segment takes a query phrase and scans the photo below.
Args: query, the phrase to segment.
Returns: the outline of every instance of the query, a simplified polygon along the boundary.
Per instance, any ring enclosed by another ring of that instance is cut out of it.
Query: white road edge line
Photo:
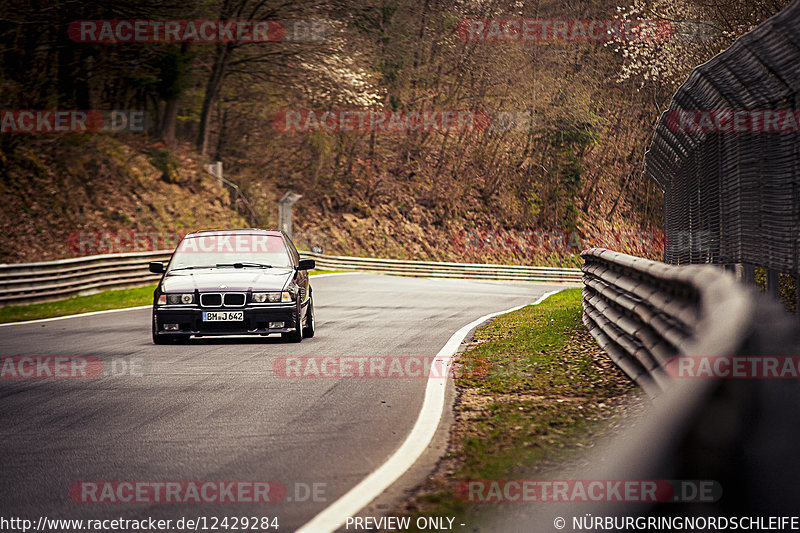
[[[146,309],[152,308],[152,305],[145,305],[143,306],[139,306],[106,310],[83,313],[49,318],[15,322],[4,323],[0,324],[0,327],[21,325],[46,322],[97,315],[102,314],[127,311]],[[353,274],[359,274],[362,272],[344,272],[342,273],[329,273],[314,275],[312,275],[312,278],[318,278],[330,276],[339,276]]]
[[[144,306],[140,306],[114,309],[90,312],[70,315],[25,321],[4,323],[0,325],[0,327],[21,325],[46,322],[97,315],[118,312],[135,310],[148,309],[152,307],[152,305],[146,305]]]
[[[354,487],[300,528],[294,533],[330,533],[342,526],[348,517],[354,516],[388,488],[408,470],[425,451],[432,439],[439,424],[445,404],[445,396],[447,380],[437,379],[429,377],[426,388],[423,404],[415,424],[403,443],[388,460]],[[473,328],[494,317],[518,310],[529,305],[537,305],[550,296],[565,289],[559,289],[545,294],[531,304],[525,304],[502,311],[488,314],[464,326],[454,333],[433,360],[444,364],[447,372],[439,375],[449,375],[449,367],[458,348],[464,338]],[[434,368],[441,368],[434,364]]]

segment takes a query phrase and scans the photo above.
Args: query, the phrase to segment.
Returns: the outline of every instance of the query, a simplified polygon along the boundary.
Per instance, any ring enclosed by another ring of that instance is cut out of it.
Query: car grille
[[[244,306],[245,302],[245,293],[225,293],[223,296],[223,305],[227,307],[237,306],[236,307]]]
[[[211,293],[209,294],[200,294],[200,300],[202,307],[218,307],[222,305],[222,295],[218,293]]]
[[[202,293],[200,296],[200,302],[202,307],[241,307],[245,305],[246,298],[245,293],[233,292],[228,293]]]

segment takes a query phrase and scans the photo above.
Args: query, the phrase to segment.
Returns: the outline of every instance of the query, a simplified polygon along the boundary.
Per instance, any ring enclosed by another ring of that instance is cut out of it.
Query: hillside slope
[[[73,2],[55,0],[46,14],[31,0],[0,6],[0,33],[9,43],[0,56],[0,98],[4,109],[134,110],[151,118],[144,134],[79,133],[53,134],[0,133],[0,261],[30,261],[86,253],[91,236],[150,233],[165,236],[208,227],[277,226],[277,202],[288,189],[304,196],[295,206],[295,232],[300,247],[319,246],[330,253],[439,260],[576,265],[580,249],[595,245],[660,259],[663,198],[655,186],[642,178],[643,158],[658,117],[690,70],[730,44],[735,37],[781,8],[787,1],[657,0],[621,5],[615,0],[464,2],[460,0],[371,0],[277,4],[247,0],[199,2],[156,0],[109,7],[102,2],[87,2],[78,13]],[[256,43],[108,43],[71,41],[64,32],[75,19],[155,19],[226,18],[231,7],[253,17],[324,21],[319,37]],[[672,29],[654,39],[537,38],[528,41],[465,37],[464,26],[474,20],[555,20],[568,27],[590,20],[618,26],[629,21],[656,19]],[[473,113],[490,121],[478,128],[330,128],[318,126],[286,128],[286,117],[343,115],[354,112],[401,118],[423,113]],[[201,165],[221,159],[226,177],[239,185],[256,215],[251,217]]]
[[[232,209],[229,191],[200,167],[190,152],[180,148],[167,152],[158,144],[146,144],[139,140],[132,144],[111,136],[73,136],[21,143],[12,150],[0,153],[0,198],[3,208],[0,212],[0,262],[26,262],[132,249],[131,237],[155,233],[157,244],[163,243],[174,234],[202,228],[247,226],[245,220]],[[118,235],[123,235],[122,242],[114,243]]]

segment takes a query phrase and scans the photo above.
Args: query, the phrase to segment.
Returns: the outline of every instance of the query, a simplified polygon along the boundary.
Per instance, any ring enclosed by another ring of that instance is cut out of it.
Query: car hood
[[[216,268],[189,270],[181,270],[168,273],[162,281],[162,292],[192,292],[196,289],[200,291],[245,291],[249,289],[256,290],[280,290],[284,288],[294,275],[294,270],[290,268],[273,268],[269,269],[251,268],[238,269],[228,267],[224,268]]]

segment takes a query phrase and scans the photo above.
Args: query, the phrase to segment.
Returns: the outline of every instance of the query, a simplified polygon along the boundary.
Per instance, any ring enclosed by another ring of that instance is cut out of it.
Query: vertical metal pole
[[[292,236],[292,205],[299,200],[303,196],[289,191],[287,191],[279,202],[279,229],[285,233],[291,240]]]
[[[766,269],[766,293],[775,298],[780,300],[779,287],[779,272],[771,269]]]
[[[795,311],[799,319],[800,317],[800,275],[799,275],[795,277],[796,289],[796,307]]]
[[[292,235],[292,212],[291,205],[285,203],[281,203],[279,207],[279,226],[280,230],[287,234],[291,239]]]
[[[743,269],[743,265],[741,264],[735,264],[734,267],[735,276],[737,281],[739,282],[743,282],[744,274]]]
[[[743,266],[743,281],[748,284],[755,284],[755,268],[753,265],[745,264]]]

